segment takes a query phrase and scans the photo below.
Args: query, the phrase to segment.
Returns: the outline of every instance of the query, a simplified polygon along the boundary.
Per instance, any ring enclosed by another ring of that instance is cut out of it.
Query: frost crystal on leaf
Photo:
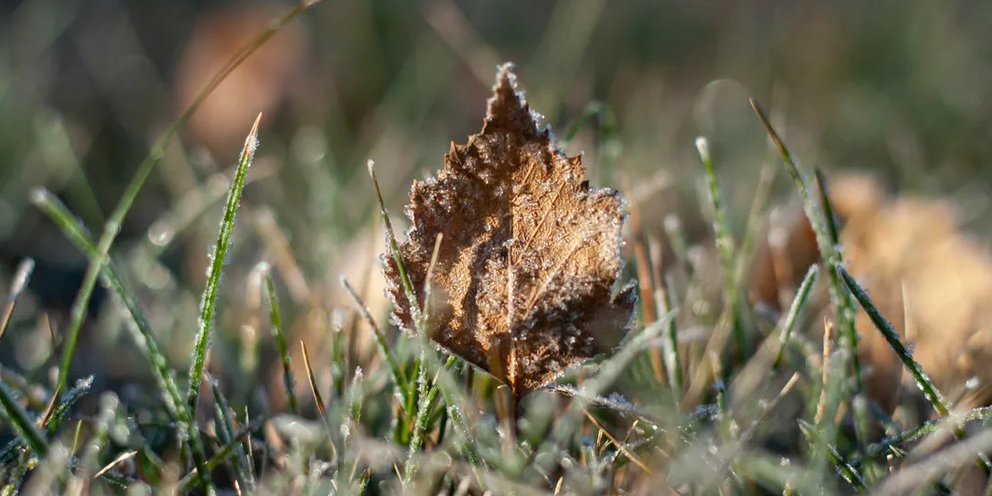
[[[631,323],[636,297],[632,284],[615,294],[614,288],[622,263],[620,256],[623,200],[615,190],[589,188],[580,156],[567,157],[557,148],[548,129],[539,127],[517,87],[511,64],[500,66],[481,133],[469,137],[467,145],[452,145],[437,176],[413,183],[407,213],[413,224],[399,251],[421,308],[428,307],[425,329],[435,342],[507,383],[517,398],[553,380],[567,368],[597,354],[613,350]],[[394,259],[385,255],[389,293],[395,304],[395,318],[406,331],[414,330],[413,315]],[[431,301],[424,302],[424,285],[437,235],[444,235],[431,283]]]

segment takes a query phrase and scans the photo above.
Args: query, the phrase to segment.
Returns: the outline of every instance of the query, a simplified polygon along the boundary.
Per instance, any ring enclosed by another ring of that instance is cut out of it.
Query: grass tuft
[[[814,199],[807,180],[800,170],[791,153],[756,100],[752,98],[750,104],[766,131],[773,145],[777,150],[800,196],[806,216],[814,232],[821,261],[825,266],[829,276],[831,300],[836,312],[835,323],[840,330],[846,350],[853,380],[854,409],[856,430],[859,442],[863,443],[865,434],[862,428],[868,425],[868,415],[863,401],[858,401],[858,397],[864,393],[864,380],[858,352],[858,336],[854,321],[855,317],[855,308],[846,290],[836,267],[844,262],[838,240],[838,236],[824,182],[820,180],[819,197]]]

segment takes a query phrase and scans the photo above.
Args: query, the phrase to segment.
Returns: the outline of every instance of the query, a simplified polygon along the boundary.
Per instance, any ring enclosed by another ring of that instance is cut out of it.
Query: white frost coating
[[[50,193],[45,189],[41,187],[35,187],[31,189],[29,194],[29,198],[32,203],[36,205],[42,204],[47,202],[51,197]]]
[[[636,406],[627,399],[619,392],[613,392],[606,398],[608,402],[621,407],[625,409],[632,409]]]
[[[22,292],[36,264],[32,258],[25,258],[19,265],[11,285],[11,290],[10,298],[15,298]]]
[[[702,160],[706,161],[710,161],[710,152],[709,148],[708,141],[705,137],[700,136],[695,139],[695,145],[697,149]]]

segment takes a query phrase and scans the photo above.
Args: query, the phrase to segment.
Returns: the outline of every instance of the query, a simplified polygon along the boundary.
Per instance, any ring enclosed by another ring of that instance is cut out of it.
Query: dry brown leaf
[[[437,235],[444,235],[433,273],[426,330],[434,341],[506,383],[517,398],[553,380],[567,368],[597,354],[614,349],[631,323],[636,297],[632,284],[615,295],[613,289],[622,265],[620,257],[623,200],[615,190],[589,188],[579,156],[567,158],[555,145],[549,130],[540,128],[520,93],[510,63],[500,67],[481,134],[471,136],[466,145],[452,145],[437,176],[412,185],[407,213],[412,222],[407,241],[400,246],[400,253],[422,308],[424,283]],[[408,332],[414,329],[413,315],[394,260],[387,255],[385,272],[397,322]]]

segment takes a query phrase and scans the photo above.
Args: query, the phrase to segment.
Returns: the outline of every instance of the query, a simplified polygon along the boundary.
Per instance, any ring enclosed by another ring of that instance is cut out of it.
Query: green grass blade
[[[388,248],[397,265],[398,272],[401,278],[403,288],[409,303],[413,322],[419,334],[422,330],[422,317],[415,290],[407,272],[398,245],[393,228],[386,209],[379,184],[377,180],[373,160],[368,160],[367,165],[368,171],[373,185],[380,212],[380,215],[383,221],[387,237]]]
[[[207,282],[200,302],[200,312],[191,365],[188,374],[189,386],[186,396],[186,402],[191,418],[195,418],[197,408],[202,375],[216,308],[216,302],[225,259],[228,251],[238,208],[249,168],[253,160],[258,143],[257,136],[261,114],[259,114],[247,136],[239,158],[237,170],[228,195],[216,241],[210,257],[210,263],[207,274]]]
[[[836,270],[842,277],[847,287],[865,311],[876,328],[897,355],[927,399],[940,416],[946,416],[950,413],[947,404],[937,388],[918,362],[912,357],[912,353],[902,343],[897,332],[891,324],[885,319],[864,290],[843,267],[837,265]]]
[[[857,493],[864,493],[867,489],[866,485],[863,479],[856,469],[847,462],[843,458],[834,447],[824,442],[818,434],[816,427],[802,420],[799,420],[799,426],[802,432],[812,446],[819,446],[825,449],[827,457],[837,470],[840,475],[852,486]]]
[[[699,157],[705,168],[710,204],[714,214],[714,220],[713,229],[716,240],[717,249],[725,266],[728,275],[733,274],[732,264],[734,257],[735,248],[733,239],[730,233],[729,227],[709,147],[708,140],[704,137],[697,137],[695,142]]]
[[[101,266],[101,275],[106,285],[116,294],[127,311],[128,319],[128,328],[142,353],[150,362],[165,405],[170,415],[178,421],[185,438],[189,440],[200,478],[209,479],[209,474],[206,468],[206,456],[200,441],[198,429],[186,407],[175,379],[175,374],[151,329],[150,324],[129,290],[118,275],[113,264],[109,262]],[[98,256],[98,250],[83,226],[54,195],[43,189],[36,189],[32,194],[32,200],[37,207],[50,217],[66,236],[78,249],[90,257]],[[49,424],[49,429],[55,431],[61,420],[61,416],[55,416]]]
[[[852,407],[855,426],[855,436],[860,444],[864,443],[870,421],[863,395],[864,391],[864,381],[858,351],[858,334],[855,325],[855,306],[845,288],[841,276],[835,268],[844,262],[839,244],[838,235],[824,182],[820,181],[820,196],[814,200],[806,179],[800,171],[797,163],[762,109],[756,100],[752,98],[749,103],[761,122],[774,146],[778,151],[800,195],[806,216],[815,234],[819,253],[829,275],[830,295],[836,311],[835,325],[839,329],[843,344],[847,349],[851,375],[853,375],[853,395]]]
[[[426,343],[421,343],[422,349],[419,360],[421,364],[417,378],[418,392],[418,401],[415,419],[413,423],[408,452],[408,459],[405,467],[404,484],[409,485],[414,479],[420,466],[416,462],[416,456],[423,445],[423,437],[426,430],[426,424],[429,416],[430,400],[428,393],[427,360]]]
[[[266,417],[258,417],[249,424],[242,428],[233,438],[214,453],[206,463],[208,470],[214,470],[232,456],[242,444],[247,436],[256,431],[269,419]],[[187,494],[193,487],[203,487],[203,482],[201,478],[187,476],[180,480],[178,494]]]
[[[342,277],[341,283],[355,303],[357,309],[372,329],[376,339],[376,342],[383,357],[389,367],[394,382],[399,391],[407,391],[408,387],[406,378],[391,348],[387,338],[372,316],[371,313],[358,294],[348,281]],[[398,399],[402,401],[402,395],[398,395]]]
[[[811,265],[808,270],[791,304],[783,324],[780,337],[780,347],[773,364],[773,369],[778,369],[781,363],[783,352],[787,345],[798,320],[798,318],[808,301],[811,290],[818,274],[819,265]]]
[[[175,381],[174,374],[152,331],[149,323],[129,290],[118,275],[113,263],[108,263],[102,266],[101,274],[106,285],[116,294],[127,311],[129,318],[129,328],[142,353],[150,362],[167,408],[172,416],[177,419],[181,418],[176,405],[182,402],[178,386]],[[45,189],[37,189],[32,194],[32,202],[59,227],[70,241],[81,251],[88,256],[96,256],[98,250],[81,224],[55,196]]]
[[[679,349],[679,341],[677,321],[673,318],[669,322],[662,345],[663,356],[667,375],[670,379],[670,384],[674,400],[678,404],[683,393],[684,380],[682,371],[683,367]],[[657,282],[659,288],[656,292],[656,303],[661,314],[667,314],[673,311],[672,288],[668,283],[667,277]],[[657,291],[661,291],[661,295],[657,296]]]
[[[285,334],[283,329],[278,297],[267,264],[263,274],[266,298],[269,308],[270,320],[272,331],[283,368],[283,379],[290,410],[294,414],[299,415],[298,401],[295,392],[295,382],[291,367],[291,363]]]
[[[835,246],[840,243],[840,239],[835,217],[831,203],[829,199],[829,192],[825,176],[820,168],[816,168],[814,174],[821,208],[823,212],[828,235],[830,240]]]
[[[403,285],[404,291],[411,309],[414,324],[417,328],[417,333],[421,340],[425,350],[428,345],[423,318],[414,288],[405,267],[388,214],[386,210],[379,185],[375,175],[374,162],[370,159],[367,164],[369,173],[375,192],[381,216],[383,220],[387,236],[388,250],[396,263]],[[444,380],[439,380],[438,385],[453,425],[464,442],[463,447],[473,466],[477,466],[481,463],[474,449],[471,434],[459,410],[454,388],[449,387]],[[432,349],[420,356],[427,362],[415,363],[415,368],[419,369],[430,364],[433,369],[439,369],[440,365]],[[414,394],[413,384],[405,388],[401,388],[407,395]]]
[[[882,455],[892,447],[915,441],[938,430],[946,425],[948,419],[939,419],[925,422],[921,425],[881,440],[868,446],[865,450],[864,458],[872,458]],[[981,407],[972,410],[959,416],[956,421],[963,425],[964,423],[977,420],[985,420],[992,419],[992,407]]]
[[[236,438],[232,411],[226,398],[215,379],[211,378],[209,382],[215,399],[216,421],[218,436],[223,445],[233,444],[237,446],[233,449],[238,453],[234,463],[240,486],[250,493],[254,491],[254,478],[243,446],[239,443],[233,443]]]
[[[33,453],[40,458],[44,458],[48,452],[48,445],[43,433],[38,430],[28,415],[15,400],[14,395],[4,383],[0,382],[0,410],[14,428],[14,430],[23,443],[31,449]]]
[[[713,229],[717,248],[723,266],[727,304],[733,317],[732,321],[733,331],[737,346],[737,351],[740,357],[745,357],[749,355],[749,348],[738,310],[738,283],[735,277],[735,244],[729,226],[711,156],[708,142],[705,137],[697,137],[695,144],[700,158],[705,167],[710,204],[714,214]]]
[[[75,385],[59,397],[59,400],[49,416],[46,426],[50,434],[55,434],[55,426],[59,425],[61,421],[80,398],[89,393],[92,387],[93,381],[93,376],[89,376],[78,380]]]

